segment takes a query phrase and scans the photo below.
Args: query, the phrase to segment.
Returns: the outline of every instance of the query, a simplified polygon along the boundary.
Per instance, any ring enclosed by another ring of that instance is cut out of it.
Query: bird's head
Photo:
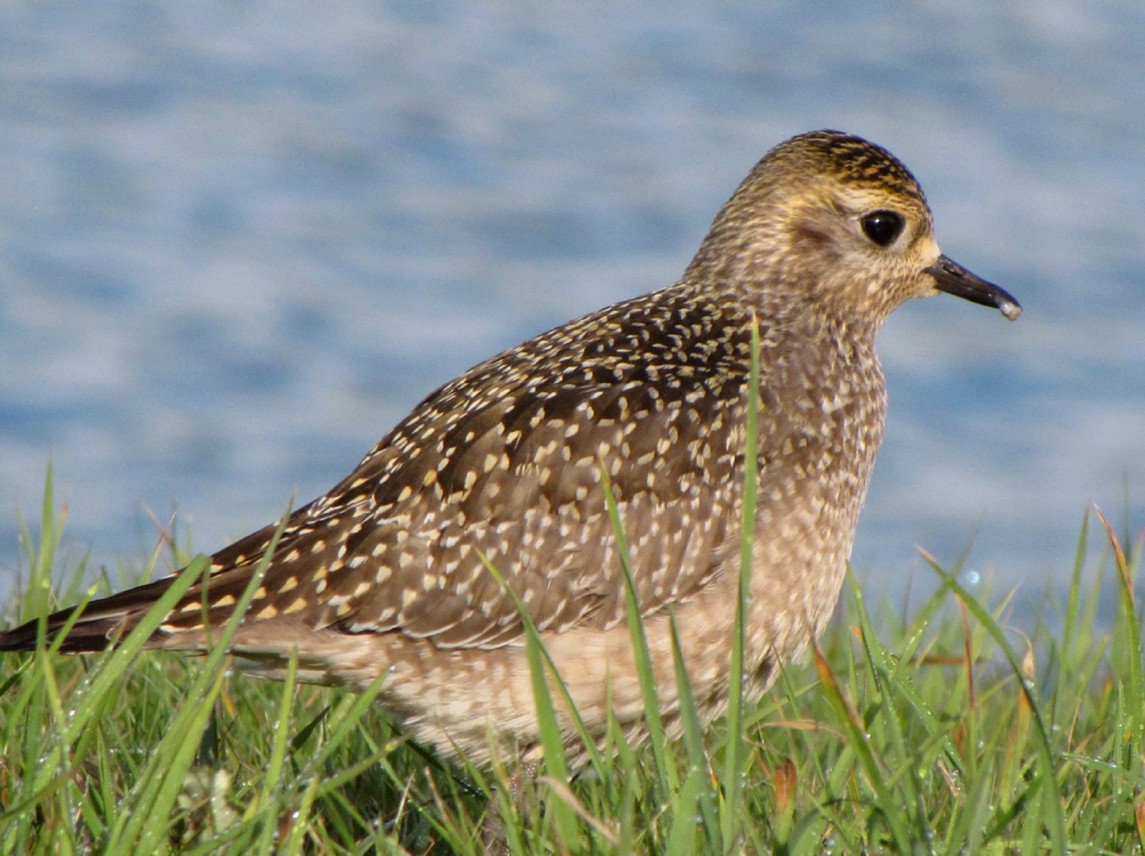
[[[1022,311],[1016,300],[1002,289],[978,277],[942,254],[933,232],[933,219],[922,188],[903,164],[884,149],[858,137],[835,131],[816,131],[791,138],[768,152],[719,212],[687,275],[715,282],[751,303],[785,304],[788,311],[821,308],[844,320],[879,324],[905,300],[947,292],[997,309],[1012,320]]]

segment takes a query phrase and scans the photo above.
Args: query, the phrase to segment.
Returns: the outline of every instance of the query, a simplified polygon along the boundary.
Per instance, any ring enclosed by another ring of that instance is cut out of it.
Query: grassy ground
[[[198,659],[140,651],[137,638],[110,654],[70,657],[49,652],[0,655],[0,852],[482,853],[481,824],[485,811],[502,815],[510,853],[1141,853],[1145,847],[1145,707],[1139,608],[1134,599],[1135,549],[1128,560],[1100,520],[1082,530],[1070,590],[1056,598],[1052,619],[1028,636],[1007,627],[1006,598],[982,604],[962,590],[955,575],[933,567],[941,590],[910,616],[868,605],[855,585],[847,586],[834,626],[808,661],[790,665],[763,701],[704,728],[691,723],[682,740],[631,747],[615,736],[586,772],[568,782],[559,751],[550,750],[542,775],[517,804],[507,798],[503,771],[457,769],[408,742],[367,695],[232,676],[222,650]],[[28,539],[29,586],[7,617],[39,616],[56,603],[77,601],[83,567],[55,567],[60,524],[48,490],[38,540]],[[1094,607],[1103,586],[1121,592],[1112,621],[1099,626]],[[50,592],[51,579],[70,581],[68,591]],[[1087,549],[1087,529],[1102,536]]]

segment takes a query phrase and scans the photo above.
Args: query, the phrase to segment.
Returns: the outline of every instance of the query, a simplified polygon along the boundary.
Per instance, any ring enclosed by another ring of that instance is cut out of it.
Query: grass
[[[1134,591],[1140,544],[1128,556],[1104,520],[1084,526],[1057,629],[1044,621],[1028,637],[1006,626],[1007,598],[979,602],[960,585],[958,574],[932,565],[941,588],[911,615],[869,605],[852,579],[835,623],[806,662],[789,665],[763,701],[702,729],[685,693],[683,739],[630,747],[616,728],[584,774],[569,781],[558,739],[546,745],[545,769],[516,804],[505,796],[508,771],[453,767],[409,742],[372,700],[373,695],[232,677],[221,647],[200,658],[142,652],[135,636],[111,653],[69,658],[43,650],[0,658],[0,852],[482,853],[481,820],[486,809],[501,814],[513,853],[1141,853],[1145,844],[1145,712],[1139,608]],[[48,490],[19,613],[38,616],[56,602],[49,581],[63,579],[67,599],[86,597],[81,567],[56,567],[61,525]],[[552,717],[563,701],[548,697],[544,649],[533,641],[538,699]],[[1100,625],[1094,605],[1107,585],[1121,593],[1111,623]],[[632,621],[633,644],[641,645],[639,620]],[[1088,549],[1091,528],[1105,549]],[[677,673],[686,686],[686,664],[677,660]],[[647,687],[648,704],[655,709],[655,686]],[[1091,551],[1106,557],[1088,568]],[[191,564],[187,585],[202,567]]]
[[[1007,626],[1007,597],[979,601],[960,584],[958,572],[931,562],[939,590],[910,615],[868,603],[852,578],[844,593],[836,622],[805,662],[788,665],[762,702],[747,706],[735,684],[727,717],[703,728],[688,690],[687,664],[676,656],[683,736],[665,741],[634,591],[629,585],[629,623],[653,739],[645,745],[629,745],[616,725],[600,751],[590,747],[587,771],[570,779],[556,718],[567,706],[539,636],[528,627],[528,647],[545,753],[540,775],[515,802],[508,796],[511,771],[449,764],[409,741],[373,700],[380,686],[362,694],[299,685],[290,673],[281,684],[231,676],[224,627],[218,647],[199,658],[143,652],[141,643],[160,612],[112,652],[73,658],[54,653],[46,641],[35,654],[0,655],[0,852],[353,853],[482,853],[483,813],[499,815],[511,853],[1145,853],[1145,709],[1140,612],[1135,593],[1140,542],[1128,553],[1100,515],[1082,528],[1066,600],[1027,636]],[[11,617],[39,617],[58,603],[73,603],[111,588],[106,578],[88,592],[84,563],[61,568],[57,555],[64,520],[53,503],[50,473],[37,538],[23,534],[29,579]],[[1120,592],[1111,622],[1100,624],[1095,605],[1110,585]],[[202,560],[190,564],[177,586],[188,587],[203,568]],[[1103,549],[1089,550],[1091,529],[1099,533]],[[1089,568],[1091,551],[1105,557]]]

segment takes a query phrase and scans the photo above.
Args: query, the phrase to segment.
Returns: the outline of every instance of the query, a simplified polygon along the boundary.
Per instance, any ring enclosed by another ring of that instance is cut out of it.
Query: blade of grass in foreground
[[[1127,712],[1129,719],[1126,731],[1129,735],[1128,757],[1137,758],[1145,733],[1145,696],[1143,692],[1142,662],[1143,652],[1140,621],[1135,596],[1133,575],[1121,544],[1108,521],[1099,509],[1094,510],[1104,529],[1114,554],[1121,595],[1119,606],[1120,620],[1125,624],[1126,632],[1118,634],[1118,638],[1124,638],[1128,644],[1127,656],[1122,656],[1123,665],[1122,672],[1126,672],[1127,694],[1130,701]]]
[[[54,487],[53,464],[49,460],[41,506],[40,534],[38,548],[25,522],[21,519],[21,539],[29,559],[29,578],[21,613],[21,620],[44,619],[52,610],[52,570],[66,517],[66,510],[62,508],[57,512],[54,506]],[[43,641],[44,625],[41,620],[38,648],[44,647]]]
[[[744,757],[743,723],[745,635],[746,612],[750,595],[750,582],[753,553],[758,472],[758,420],[761,346],[758,320],[753,318],[751,329],[751,364],[748,382],[745,427],[744,469],[739,580],[730,664],[727,717],[727,742],[723,780],[724,792],[724,807],[722,837],[725,850],[732,846],[741,812]]]
[[[664,786],[669,794],[675,793],[679,783],[677,771],[667,752],[654,672],[633,577],[631,557],[620,514],[603,459],[600,463],[600,476],[604,487],[605,499],[618,549],[625,588],[626,611],[634,658],[643,701],[652,751],[659,782]]]
[[[206,567],[205,560],[192,564],[179,575],[138,627],[123,640],[120,646],[104,658],[87,685],[69,700],[74,706],[65,715],[63,702],[54,680],[54,664],[47,650],[42,647],[36,652],[33,674],[43,680],[53,714],[55,737],[40,758],[30,791],[36,798],[67,778],[71,766],[70,758],[87,756],[89,742],[97,737],[98,729],[92,727],[93,723],[106,715],[116,702],[115,689],[150,635],[178,600],[202,574]],[[0,813],[0,822],[12,812]]]
[[[901,853],[911,852],[909,844],[911,840],[901,809],[901,805],[897,805],[882,768],[875,756],[865,729],[864,720],[848,701],[844,695],[837,679],[817,644],[813,642],[812,647],[815,664],[820,681],[837,711],[841,722],[848,737],[848,744],[854,752],[876,795],[878,805],[895,842],[896,850]]]
[[[673,852],[673,847],[682,847],[687,832],[694,832],[693,803],[698,804],[706,846],[701,849],[707,852],[719,852],[720,828],[718,814],[711,789],[708,760],[703,741],[703,728],[684,662],[675,615],[671,613],[670,618],[673,657],[679,700],[679,713],[682,723],[683,738],[690,766],[688,775],[678,797],[674,801],[676,815],[668,852]],[[694,787],[690,784],[694,778],[697,783]],[[680,848],[681,853],[690,851]]]
[[[1029,791],[1041,790],[1041,799],[1037,801],[1040,810],[1029,810],[1026,819],[1026,835],[1035,835],[1035,830],[1044,827],[1049,836],[1051,852],[1065,853],[1067,839],[1062,808],[1062,795],[1059,791],[1049,733],[1039,701],[1034,697],[1032,680],[1027,678],[1020,660],[993,617],[955,577],[944,570],[933,557],[922,551],[923,558],[942,581],[955,594],[993,639],[1005,656],[1026,698],[1035,724],[1039,774],[1029,785]],[[1041,848],[1031,848],[1030,853]]]
[[[561,730],[546,677],[546,665],[553,675],[555,683],[563,692],[570,712],[584,728],[552,660],[524,604],[502,575],[483,553],[479,555],[488,571],[513,601],[521,619],[526,633],[525,643],[543,754],[549,778],[563,783],[569,780],[569,772]],[[581,839],[574,809],[558,796],[550,802],[557,828],[564,844],[575,852]],[[582,735],[587,738],[587,728]]]
[[[260,813],[265,813],[266,821],[262,827],[262,835],[257,849],[258,853],[272,853],[277,839],[277,824],[272,821],[280,808],[281,784],[289,739],[289,728],[291,721],[291,702],[297,683],[298,657],[295,649],[288,660],[283,682],[278,717],[271,746],[271,753],[266,774],[255,796],[248,805],[244,814],[246,820]]]
[[[206,651],[197,678],[187,692],[187,700],[170,725],[168,734],[148,761],[141,780],[116,818],[108,843],[109,852],[157,852],[166,832],[166,824],[155,820],[168,818],[182,789],[186,774],[195,758],[215,700],[225,680],[224,660],[229,652],[229,647],[262,581],[289,516],[287,509],[244,591],[218,637]],[[161,611],[157,603],[130,635],[128,640],[141,647],[164,619],[174,604]],[[208,573],[209,563],[205,557],[197,561]],[[140,631],[150,627],[147,636],[141,636]]]

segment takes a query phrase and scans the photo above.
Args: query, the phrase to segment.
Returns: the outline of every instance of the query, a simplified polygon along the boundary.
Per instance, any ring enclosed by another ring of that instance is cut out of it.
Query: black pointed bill
[[[925,271],[934,278],[937,289],[979,304],[996,308],[1010,320],[1015,320],[1020,314],[1022,310],[1017,300],[1000,287],[980,278],[946,256],[941,254],[937,261]]]

